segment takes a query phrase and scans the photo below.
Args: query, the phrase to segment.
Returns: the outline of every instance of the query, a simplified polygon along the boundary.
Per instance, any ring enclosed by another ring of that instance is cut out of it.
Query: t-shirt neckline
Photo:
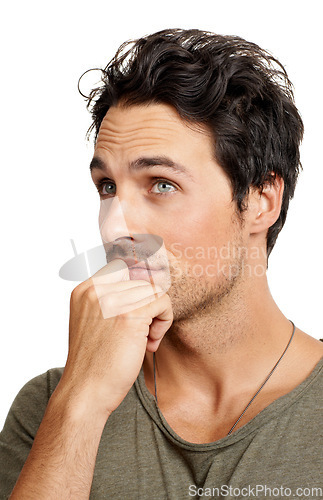
[[[279,397],[262,410],[248,422],[230,435],[213,442],[207,443],[192,443],[182,438],[172,429],[159,409],[156,403],[155,397],[150,393],[146,385],[144,375],[142,366],[134,385],[141,403],[154,421],[166,436],[180,447],[194,451],[206,451],[229,446],[253,433],[262,425],[273,418],[278,418],[280,412],[295,402],[312,382],[318,377],[323,367],[323,356],[308,376],[297,386],[289,392]]]

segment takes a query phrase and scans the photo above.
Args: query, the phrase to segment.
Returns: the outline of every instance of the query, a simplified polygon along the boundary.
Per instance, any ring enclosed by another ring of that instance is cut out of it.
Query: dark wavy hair
[[[102,71],[100,87],[93,89],[87,99],[87,107],[91,110],[93,121],[88,131],[89,135],[94,130],[96,140],[101,123],[109,108],[119,102],[126,106],[135,104],[164,103],[173,106],[181,117],[188,122],[207,126],[214,138],[214,154],[216,160],[230,178],[234,200],[241,218],[247,206],[246,200],[251,186],[261,189],[268,183],[273,183],[276,175],[284,179],[284,190],[281,211],[278,219],[267,231],[267,253],[268,257],[285,222],[290,199],[293,197],[300,168],[299,146],[303,136],[303,122],[294,103],[292,85],[282,64],[269,53],[255,44],[236,36],[225,36],[195,29],[167,29],[121,45],[116,54]]]

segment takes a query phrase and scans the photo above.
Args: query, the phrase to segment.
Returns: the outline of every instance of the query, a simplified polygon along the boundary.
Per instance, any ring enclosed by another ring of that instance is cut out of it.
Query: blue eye
[[[110,196],[116,194],[116,187],[115,182],[104,179],[95,185],[100,196]],[[154,182],[152,186],[156,186],[160,185],[157,192],[151,191],[152,195],[166,195],[169,193],[176,192],[177,188],[171,183],[167,181],[162,179],[158,179],[158,180]]]
[[[160,185],[162,186],[161,191],[157,192],[157,193],[152,191],[154,195],[155,194],[159,195],[162,194],[166,194],[171,191],[170,190],[169,187],[176,189],[172,184],[167,181],[162,180],[157,182],[153,185],[156,186]],[[164,190],[165,188],[165,192]],[[171,192],[173,192],[172,190]]]

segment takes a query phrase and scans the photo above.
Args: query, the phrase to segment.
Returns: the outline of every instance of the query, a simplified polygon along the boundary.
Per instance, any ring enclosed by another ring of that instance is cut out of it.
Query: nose
[[[99,225],[101,237],[103,243],[109,243],[116,240],[118,238],[131,237],[130,230],[133,230],[133,228],[128,228],[124,212],[124,208],[118,196],[114,196],[113,198],[102,199],[100,203],[99,221]]]

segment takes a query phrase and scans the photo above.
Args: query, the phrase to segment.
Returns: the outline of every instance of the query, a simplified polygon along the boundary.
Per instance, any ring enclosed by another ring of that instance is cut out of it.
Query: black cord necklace
[[[296,328],[293,322],[290,320],[293,326],[293,330],[291,336],[287,345],[285,349],[280,357],[262,384],[246,406],[241,414],[229,431],[227,435],[228,436],[230,435],[247,410],[269,379],[276,369],[278,365],[282,359],[291,343]],[[156,373],[156,368],[155,351],[153,354],[153,365],[154,385],[156,405],[158,406],[157,392]]]

